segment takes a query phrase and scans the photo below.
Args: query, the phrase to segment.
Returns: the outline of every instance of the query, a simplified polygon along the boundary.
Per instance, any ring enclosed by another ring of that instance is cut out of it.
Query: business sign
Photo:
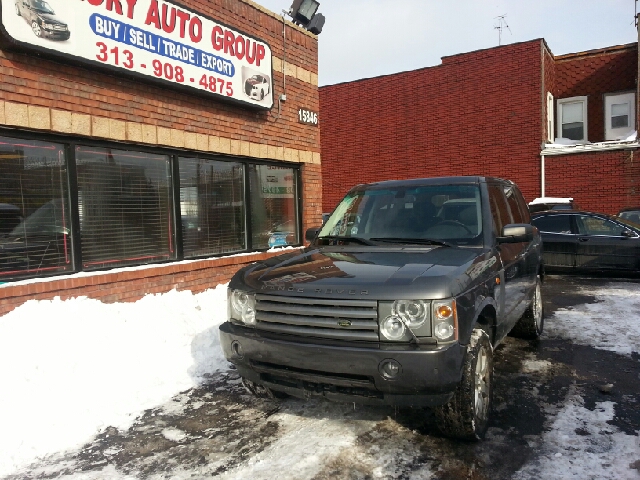
[[[177,4],[164,0],[0,0],[2,33],[12,45],[99,65],[131,75],[141,76],[170,85],[269,110],[273,106],[272,53],[268,44]]]

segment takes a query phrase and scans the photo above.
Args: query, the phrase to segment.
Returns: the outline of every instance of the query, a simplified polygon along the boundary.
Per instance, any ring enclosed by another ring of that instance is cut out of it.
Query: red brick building
[[[486,175],[511,179],[519,185],[528,201],[540,196],[574,197],[576,203],[583,208],[612,213],[627,205],[640,205],[640,170],[637,161],[638,142],[628,138],[637,128],[638,47],[637,43],[554,57],[544,39],[536,40],[446,57],[439,66],[350,82],[320,88],[323,172],[323,211],[330,211],[353,184],[400,178],[458,175]]]
[[[319,128],[299,122],[298,107],[318,112],[317,37],[249,0],[139,0],[135,2],[92,0],[85,2],[47,1],[52,10],[45,21],[29,1],[1,0],[0,93],[0,316],[27,300],[85,295],[105,301],[133,301],[147,293],[164,292],[174,288],[200,291],[226,281],[240,266],[273,255],[266,250],[275,245],[301,245],[304,229],[319,222],[321,210],[321,182]]]

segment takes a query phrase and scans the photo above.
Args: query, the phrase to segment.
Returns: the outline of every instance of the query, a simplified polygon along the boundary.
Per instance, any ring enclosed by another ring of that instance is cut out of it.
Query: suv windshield
[[[374,188],[351,191],[336,208],[319,233],[318,240],[322,245],[323,240],[340,239],[361,239],[377,243],[409,243],[424,244],[431,240],[435,243],[443,243],[457,245],[480,245],[482,241],[482,224],[480,190],[477,185],[435,185],[414,187]]]
[[[31,4],[33,9],[39,12],[52,15],[56,13],[53,10],[46,1],[40,0],[32,0]]]

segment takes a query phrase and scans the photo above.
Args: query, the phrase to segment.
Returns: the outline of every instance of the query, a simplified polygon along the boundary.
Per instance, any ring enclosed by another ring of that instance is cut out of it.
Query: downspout
[[[541,154],[541,197],[545,197],[545,156]]]

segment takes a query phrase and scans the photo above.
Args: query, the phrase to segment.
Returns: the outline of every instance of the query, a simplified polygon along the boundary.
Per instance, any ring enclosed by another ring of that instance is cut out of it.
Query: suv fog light
[[[451,337],[454,333],[454,327],[450,323],[446,322],[439,322],[435,327],[435,333],[434,331],[436,337],[441,340],[445,340]]]
[[[399,340],[404,336],[406,328],[404,322],[398,317],[393,315],[387,317],[383,322],[381,326],[381,332],[387,339],[392,340]]]
[[[401,371],[401,365],[396,361],[392,359],[387,359],[389,360],[384,360],[380,363],[379,370],[380,373],[384,378],[389,380],[397,378],[397,377]]]

